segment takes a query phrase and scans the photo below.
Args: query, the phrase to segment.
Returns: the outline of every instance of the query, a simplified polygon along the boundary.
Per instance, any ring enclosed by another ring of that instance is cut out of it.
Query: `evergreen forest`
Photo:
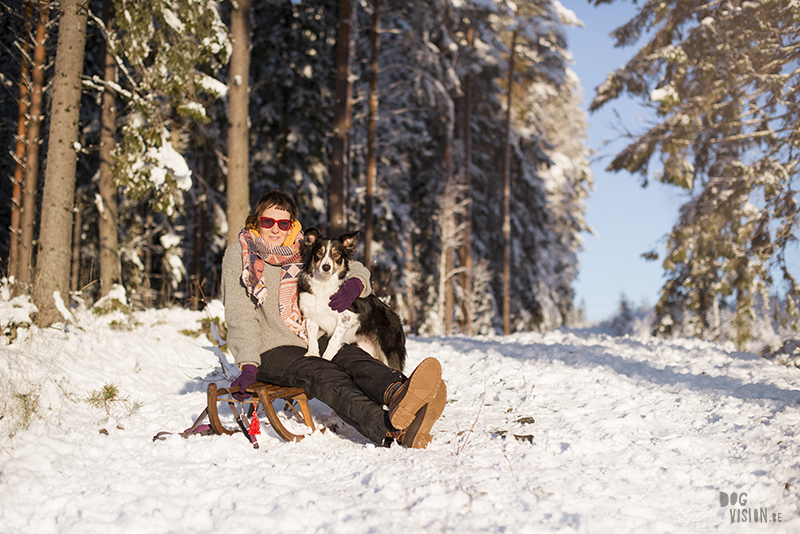
[[[199,306],[218,295],[220,262],[227,240],[242,228],[249,206],[272,187],[284,190],[296,197],[304,227],[318,226],[334,236],[345,230],[361,230],[358,259],[371,267],[376,294],[390,301],[413,333],[514,331],[552,328],[569,323],[576,315],[571,284],[576,275],[585,199],[591,186],[578,81],[570,69],[564,26],[578,21],[557,2],[498,3],[422,2],[137,0],[25,1],[6,3],[0,13],[3,39],[1,117],[3,189],[0,217],[11,222],[0,235],[4,271],[38,302],[42,325],[61,319],[56,310],[46,317],[53,290],[90,305],[120,283],[133,306]],[[79,87],[70,139],[58,137],[55,109],[60,80],[71,74]],[[70,157],[51,158],[49,146],[67,146],[77,156],[74,170],[59,170]],[[74,176],[74,184],[48,196],[48,184],[64,182],[63,174]],[[67,18],[83,19],[81,29],[68,34]],[[64,45],[74,62],[62,74],[67,57],[58,57]],[[513,291],[504,284],[503,273],[513,272]],[[80,46],[84,49],[82,67],[73,60]]]
[[[573,71],[564,28],[583,24],[557,0],[58,0],[9,0],[0,5],[0,221],[0,270],[18,294],[32,295],[42,327],[63,320],[63,303],[89,306],[122,285],[133,308],[180,306],[197,309],[218,296],[221,258],[255,201],[268,189],[283,189],[297,200],[303,226],[322,228],[330,236],[357,229],[361,232],[357,258],[371,269],[374,292],[392,305],[412,334],[507,333],[579,325],[583,319],[573,297],[588,197],[593,186],[580,81]],[[630,94],[655,110],[654,123],[629,134],[629,142],[608,167],[674,185],[688,195],[661,259],[666,274],[652,329],[658,334],[719,338],[723,322],[740,348],[753,338],[758,316],[766,313],[794,333],[799,287],[786,262],[786,250],[795,244],[800,210],[797,203],[800,4],[783,0],[652,0],[640,2],[635,19],[621,22],[614,35],[618,46],[640,47],[630,62],[612,73],[595,92],[590,111]]]

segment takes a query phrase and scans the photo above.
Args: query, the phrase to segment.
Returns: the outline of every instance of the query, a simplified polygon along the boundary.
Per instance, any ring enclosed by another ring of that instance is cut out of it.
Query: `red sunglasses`
[[[260,222],[261,226],[266,229],[272,228],[275,223],[278,223],[278,228],[282,231],[288,231],[292,226],[292,221],[288,219],[276,220],[272,218],[266,217],[261,217]]]

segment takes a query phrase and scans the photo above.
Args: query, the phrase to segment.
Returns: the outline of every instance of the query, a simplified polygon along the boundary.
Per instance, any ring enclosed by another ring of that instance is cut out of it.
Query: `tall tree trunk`
[[[452,241],[443,241],[444,252],[444,264],[444,335],[452,335],[453,325],[454,299],[453,276],[450,276],[454,269],[454,258],[453,256],[455,248]],[[445,147],[445,164],[446,184],[450,184],[452,179],[452,136],[448,136],[447,143]],[[456,239],[457,214],[450,212],[444,215],[453,219],[449,223],[452,228],[452,238]],[[453,198],[453,205],[458,204],[458,198]]]
[[[445,284],[444,297],[445,301],[444,308],[444,334],[449,335],[453,333],[454,292],[453,283],[454,277],[450,276],[454,269],[454,264],[453,249],[449,246],[445,252]],[[454,213],[451,217],[457,217]],[[455,226],[455,220],[452,225]]]
[[[34,233],[39,164],[40,143],[39,139],[42,116],[42,106],[46,53],[45,44],[47,36],[47,26],[49,18],[49,0],[39,0],[39,20],[37,28],[32,71],[31,102],[29,111],[30,117],[27,130],[25,178],[22,205],[18,276],[20,281],[24,284],[30,284],[33,280],[33,237]],[[68,199],[73,199],[71,194]]]
[[[192,290],[194,297],[192,301],[192,310],[202,309],[206,297],[204,272],[205,268],[204,254],[206,249],[207,217],[207,212],[209,205],[209,195],[207,191],[196,197],[196,204],[195,227],[193,249],[193,278],[194,283]],[[203,146],[202,156],[199,161],[202,171],[205,185],[211,183],[212,168],[214,163],[213,151],[208,141]]]
[[[143,233],[146,237],[146,243],[144,247],[144,278],[143,285],[144,289],[143,294],[143,304],[146,309],[152,308],[155,302],[152,278],[152,267],[153,263],[152,250],[152,230],[154,225],[152,213],[148,206],[144,205],[143,208],[146,214],[144,217],[145,224]]]
[[[205,292],[204,288],[203,267],[204,263],[203,258],[206,245],[205,243],[206,225],[206,202],[201,199],[196,205],[195,230],[193,248],[193,275],[194,283],[193,292],[195,297],[192,301],[192,309],[197,310],[202,308],[201,303],[203,301]]]
[[[110,86],[110,82],[116,82],[117,74],[116,62],[107,42],[105,52],[104,81],[106,82],[102,97],[100,145],[100,159],[98,188],[102,204],[99,220],[100,272],[100,288],[101,296],[107,295],[113,285],[119,282],[120,270],[118,243],[118,212],[117,189],[114,183],[112,154],[116,143],[116,105],[115,92]],[[111,27],[113,23],[113,0],[103,0],[103,20],[110,37]]]
[[[24,176],[26,149],[26,140],[27,118],[30,96],[28,86],[30,82],[30,66],[29,61],[30,47],[28,39],[29,25],[32,14],[31,0],[25,0],[25,7],[22,33],[23,37],[20,47],[21,53],[21,73],[19,87],[19,102],[18,127],[16,141],[15,164],[12,195],[11,210],[10,240],[7,276],[16,280],[18,276],[20,249],[21,216],[22,202],[22,187]]]
[[[416,282],[419,278],[416,268],[416,259],[414,247],[413,233],[408,231],[405,244],[405,249],[406,289],[406,301],[407,317],[404,318],[404,323],[408,325],[414,333],[417,327],[417,311]]]
[[[447,216],[452,218],[450,223],[453,229],[452,234],[452,240],[443,241],[443,246],[447,248],[444,252],[446,260],[445,271],[445,294],[444,327],[446,336],[452,334],[454,309],[455,304],[452,272],[454,268],[454,252],[457,248],[454,244],[458,238],[457,234],[457,215],[451,212]],[[455,110],[453,101],[445,91],[444,96],[449,99],[449,109],[447,117],[445,141],[443,157],[444,157],[445,175],[444,179],[446,187],[453,187],[453,166],[452,149],[454,133]],[[453,207],[458,204],[457,194],[454,192]],[[453,192],[458,190],[454,187]]]
[[[71,283],[70,288],[71,292],[77,292],[79,289],[80,262],[81,233],[83,202],[82,204],[80,193],[76,193],[75,197],[74,214],[72,238],[71,278]]]
[[[369,269],[372,264],[372,243],[374,235],[374,225],[373,211],[374,195],[377,171],[376,136],[379,103],[378,86],[380,30],[380,0],[373,0],[373,11],[371,32],[370,36],[371,52],[369,87],[369,101],[366,180],[365,217],[364,225],[365,231],[365,248],[364,263]]]
[[[473,278],[472,251],[471,247],[472,223],[472,210],[471,165],[471,92],[472,76],[469,72],[465,77],[463,102],[464,106],[463,130],[464,142],[464,195],[468,202],[465,208],[464,242],[460,254],[464,272],[462,276],[462,285],[466,296],[472,292]],[[473,332],[474,312],[471,305],[472,300],[465,297],[463,302],[464,322],[463,333],[471,336]],[[467,31],[467,45],[472,48],[474,41],[474,32],[471,23]]]
[[[351,0],[340,0],[339,9],[339,22],[337,39],[333,133],[331,152],[331,175],[328,193],[328,235],[337,236],[344,232],[346,223],[345,217],[344,192],[345,174],[348,167],[348,114],[351,35],[355,9]]]
[[[231,32],[233,40],[233,47],[230,64],[230,75],[228,99],[229,103],[228,152],[227,202],[228,243],[236,240],[249,212],[249,80],[250,58],[250,30],[251,0],[235,0],[231,14]]]
[[[53,297],[56,291],[66,298],[69,287],[71,234],[77,158],[74,146],[78,139],[81,90],[81,79],[85,52],[88,5],[84,0],[62,0],[58,42],[54,75],[50,130],[42,207],[41,229],[37,262],[37,275],[34,294],[34,302],[39,310],[37,322],[44,327],[62,319]]]
[[[504,334],[507,335],[511,333],[510,320],[510,280],[511,246],[510,201],[511,133],[511,119],[514,65],[515,61],[515,50],[517,38],[517,31],[515,30],[512,36],[508,69],[507,108],[505,122],[505,144],[503,166],[503,209],[502,232],[504,240],[502,281],[503,289],[502,321]]]

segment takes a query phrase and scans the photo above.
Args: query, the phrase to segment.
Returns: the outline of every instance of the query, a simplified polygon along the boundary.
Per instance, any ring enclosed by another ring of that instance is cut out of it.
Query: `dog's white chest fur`
[[[312,292],[305,292],[300,294],[299,302],[300,308],[306,320],[307,332],[309,339],[309,347],[307,355],[319,356],[318,338],[321,331],[329,335],[331,339],[322,358],[330,360],[338,352],[342,345],[356,342],[356,333],[361,325],[357,315],[347,310],[340,313],[330,308],[330,297],[339,290],[341,281],[336,275],[324,277],[317,274],[308,281]]]
[[[321,280],[317,275],[309,281],[313,293],[302,293],[300,300],[300,307],[304,317],[315,320],[321,330],[329,335],[333,334],[341,314],[331,309],[329,304],[331,296],[338,291],[341,281],[336,277],[328,277],[327,280]]]

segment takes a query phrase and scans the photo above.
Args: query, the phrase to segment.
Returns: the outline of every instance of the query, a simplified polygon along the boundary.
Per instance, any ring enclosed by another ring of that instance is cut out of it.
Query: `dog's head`
[[[341,235],[338,239],[327,239],[323,237],[321,232],[314,227],[305,232],[305,242],[306,260],[305,271],[317,277],[326,278],[336,275],[343,279],[347,271],[349,263],[353,256],[358,241],[359,231]]]

